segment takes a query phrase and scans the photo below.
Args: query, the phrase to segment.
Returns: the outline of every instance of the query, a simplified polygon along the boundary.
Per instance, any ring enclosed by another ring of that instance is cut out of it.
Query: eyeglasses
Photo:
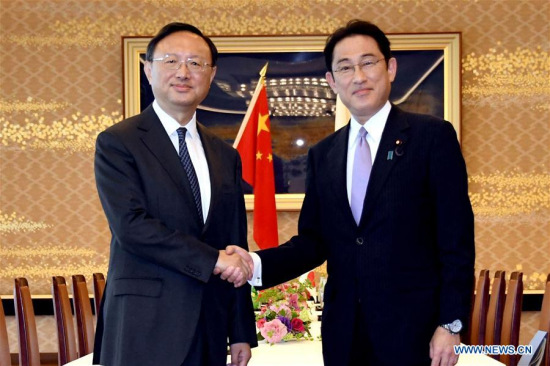
[[[355,66],[358,66],[361,71],[365,73],[374,67],[378,63],[383,60],[383,58],[379,59],[373,58],[367,58],[362,60],[357,64],[350,64],[346,63],[342,64],[337,68],[332,71],[339,74],[339,75],[347,77],[353,75],[355,71]]]
[[[185,64],[187,68],[190,72],[202,72],[208,67],[214,67],[207,63],[197,59],[189,58],[186,60],[181,60],[175,55],[168,54],[162,57],[152,59],[152,61],[160,61],[163,68],[170,70],[178,70],[182,64]]]

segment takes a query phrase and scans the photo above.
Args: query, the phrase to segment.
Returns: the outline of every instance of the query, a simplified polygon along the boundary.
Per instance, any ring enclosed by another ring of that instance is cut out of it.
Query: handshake
[[[245,284],[247,280],[251,280],[254,270],[254,264],[251,255],[244,249],[235,245],[228,245],[225,250],[220,250],[218,259],[213,270],[213,274],[220,275],[221,279],[226,280],[231,283],[233,283],[235,287],[239,287]]]

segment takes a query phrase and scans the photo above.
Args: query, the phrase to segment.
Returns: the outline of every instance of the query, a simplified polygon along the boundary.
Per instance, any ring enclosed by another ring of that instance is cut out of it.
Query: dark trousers
[[[429,357],[429,340],[423,340],[419,343],[414,334],[410,334],[410,338],[406,340],[399,338],[399,330],[395,332],[395,339],[390,339],[382,340],[379,334],[375,330],[384,324],[378,324],[373,327],[373,323],[364,317],[368,310],[363,307],[361,303],[357,303],[356,310],[356,321],[354,327],[354,331],[350,356],[348,366],[428,366],[432,363]],[[390,344],[393,352],[381,351],[382,347],[387,350]],[[412,346],[412,349],[407,350],[408,346]]]
[[[205,326],[204,316],[204,310],[202,310],[194,338],[188,354],[181,366],[227,366],[227,346],[226,344],[221,347],[217,344],[215,347],[211,346],[212,342],[209,338],[208,331]]]

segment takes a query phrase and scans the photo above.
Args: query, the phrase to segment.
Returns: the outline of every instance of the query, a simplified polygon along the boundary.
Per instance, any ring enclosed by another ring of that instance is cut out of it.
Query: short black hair
[[[387,62],[392,57],[389,40],[383,31],[377,26],[371,22],[355,19],[348,22],[346,26],[338,29],[328,37],[325,45],[324,52],[326,66],[328,71],[332,72],[332,65],[334,49],[337,43],[346,38],[355,35],[364,35],[372,37],[377,43],[379,48]]]
[[[199,29],[192,25],[186,23],[174,22],[166,25],[152,38],[147,47],[146,54],[146,61],[152,62],[153,58],[153,55],[156,47],[159,42],[170,34],[183,31],[189,32],[197,35],[201,37],[207,44],[210,50],[212,59],[211,66],[215,66],[218,58],[218,52],[216,47],[210,38],[204,35]]]

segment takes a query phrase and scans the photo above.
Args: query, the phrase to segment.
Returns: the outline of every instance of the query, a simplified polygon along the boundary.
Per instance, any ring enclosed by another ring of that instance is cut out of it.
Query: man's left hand
[[[458,355],[454,351],[454,345],[460,345],[460,335],[454,335],[450,333],[445,329],[438,326],[430,342],[430,357],[432,360],[431,366],[454,366],[458,361]]]
[[[246,366],[251,358],[251,351],[249,343],[235,343],[230,345],[231,359],[231,363],[227,366]]]

